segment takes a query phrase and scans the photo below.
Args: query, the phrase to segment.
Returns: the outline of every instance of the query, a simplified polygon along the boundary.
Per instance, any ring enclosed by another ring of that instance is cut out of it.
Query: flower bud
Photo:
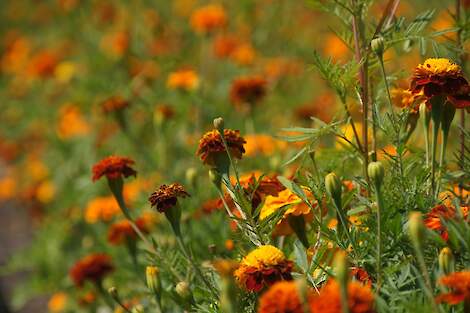
[[[341,182],[338,177],[335,173],[331,172],[325,176],[325,185],[327,193],[336,201],[340,200],[341,198],[342,186]]]
[[[191,300],[192,296],[190,288],[188,282],[184,281],[180,281],[175,287],[175,292],[184,300],[188,302]]]
[[[188,185],[193,187],[196,185],[197,171],[194,167],[191,167],[187,169],[185,173],[186,180]]]
[[[139,304],[133,307],[131,312],[134,313],[144,313],[145,311],[144,312],[144,307],[141,305]]]
[[[117,288],[113,286],[112,288],[111,286],[108,290],[109,295],[118,303],[120,303],[120,301],[118,293]]]
[[[221,176],[216,169],[210,169],[209,172],[209,177],[212,182],[216,187],[216,188],[220,190],[221,188],[221,184],[222,180]]]
[[[439,268],[441,272],[442,273],[446,275],[451,274],[454,270],[454,257],[450,248],[446,247],[441,250],[441,251],[439,255]]]
[[[380,36],[375,38],[371,41],[371,48],[374,53],[378,56],[380,57],[383,55],[384,51],[384,38]]]
[[[421,213],[419,212],[411,212],[409,216],[409,218],[408,225],[410,238],[414,245],[418,247],[419,247],[424,239],[424,233],[425,231]]]
[[[160,295],[161,289],[161,283],[159,275],[159,270],[157,267],[153,266],[147,266],[146,269],[146,280],[147,286],[151,292],[152,291],[155,295]]]
[[[372,180],[376,187],[376,188],[380,188],[382,184],[385,172],[384,167],[381,162],[377,161],[378,162],[373,162],[369,163],[368,168],[368,174],[369,176]]]
[[[221,117],[217,117],[219,118],[215,118],[213,121],[214,128],[218,130],[222,135],[224,131],[224,119]]]

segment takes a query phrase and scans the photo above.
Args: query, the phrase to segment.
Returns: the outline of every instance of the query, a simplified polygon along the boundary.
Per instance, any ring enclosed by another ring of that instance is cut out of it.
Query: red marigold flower
[[[330,280],[321,290],[319,295],[314,297],[310,302],[310,309],[312,313],[342,313],[340,289],[339,284],[334,280]],[[348,282],[348,304],[350,313],[375,313],[374,304],[374,296],[370,288],[370,287],[357,282]]]
[[[196,153],[204,163],[211,166],[215,165],[215,159],[218,155],[225,154],[226,152],[223,142],[218,130],[213,130],[208,132],[200,139],[198,148]],[[243,154],[245,153],[244,145],[246,142],[244,138],[240,136],[239,130],[224,129],[224,138],[230,151],[232,157],[239,159],[241,159]]]
[[[126,100],[120,96],[112,96],[101,103],[102,108],[103,112],[108,113],[110,113],[122,110],[126,108],[130,105],[130,102]]]
[[[463,73],[459,65],[456,64],[445,58],[431,58],[426,60],[423,64],[419,64],[416,68],[412,77],[410,89],[414,95],[423,92],[426,99],[428,100],[435,96],[446,96],[449,101],[457,108],[465,108],[470,106],[470,87],[467,81],[463,76]]]
[[[448,240],[448,233],[446,228],[441,221],[444,221],[454,219],[457,217],[456,209],[453,206],[439,205],[431,209],[431,211],[427,213],[425,218],[424,223],[427,228],[438,232],[444,240]],[[461,207],[461,212],[465,220],[468,218],[469,207]]]
[[[370,287],[372,286],[372,281],[369,275],[366,270],[360,267],[352,267],[350,271],[350,276],[354,278],[355,280],[364,284]]]
[[[304,313],[303,307],[297,286],[295,282],[291,281],[282,281],[274,284],[260,297],[258,309],[258,313]]]
[[[463,301],[470,301],[470,270],[460,272],[456,272],[448,275],[441,278],[439,282],[443,285],[447,287],[452,290],[450,292],[439,295],[436,300],[439,302],[444,302],[453,305],[457,304]]]
[[[92,169],[93,175],[92,180],[95,181],[99,179],[103,176],[105,176],[109,179],[117,179],[123,177],[136,176],[137,172],[131,167],[135,162],[131,159],[126,157],[114,156],[110,156],[103,159],[99,162],[94,165]]]
[[[263,245],[254,250],[244,257],[240,264],[239,268],[235,271],[234,275],[240,284],[249,291],[259,292],[264,288],[273,284],[278,281],[285,280],[292,280],[291,272],[293,267],[293,262],[286,259],[284,253],[275,247],[270,245]]]
[[[111,225],[108,231],[108,242],[113,245],[117,245],[121,244],[127,240],[133,240],[137,239],[137,234],[133,228],[128,220],[122,220]],[[142,233],[148,233],[148,228],[147,221],[143,218],[139,218],[134,221],[136,225]]]
[[[88,280],[94,283],[100,283],[103,278],[114,270],[114,266],[112,264],[110,255],[105,254],[92,254],[83,258],[74,264],[70,271],[70,275],[74,283],[78,287],[83,286],[84,282]]]
[[[191,196],[186,191],[182,185],[178,183],[174,183],[170,185],[162,184],[157,190],[152,193],[148,199],[151,204],[151,206],[156,208],[160,212],[164,212],[173,207],[177,204],[178,196],[183,198]]]
[[[230,98],[233,103],[237,105],[241,105],[246,104],[253,105],[262,100],[266,94],[266,89],[267,81],[263,78],[259,76],[250,76],[246,77],[241,77],[233,81],[230,92]]]

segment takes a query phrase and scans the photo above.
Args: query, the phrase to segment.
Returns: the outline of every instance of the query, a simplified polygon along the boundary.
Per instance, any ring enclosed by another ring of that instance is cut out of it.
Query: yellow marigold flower
[[[242,259],[239,268],[235,271],[234,275],[241,285],[248,290],[257,292],[263,289],[264,287],[272,285],[274,282],[284,280],[291,280],[292,278],[291,274],[293,263],[285,258],[284,252],[271,245],[264,245],[255,249]]]
[[[275,213],[279,210],[287,206],[289,206],[281,219],[276,226],[273,235],[288,235],[294,233],[288,222],[288,218],[290,215],[299,216],[303,215],[306,222],[312,221],[313,216],[310,207],[306,204],[296,195],[288,189],[284,190],[279,192],[277,196],[268,195],[261,210],[259,218],[262,220]],[[310,192],[304,191],[308,194]]]
[[[54,74],[57,80],[58,81],[62,83],[66,83],[70,81],[75,75],[77,71],[76,63],[70,62],[65,61],[60,63],[59,63],[55,69],[55,70]]]
[[[62,292],[57,292],[52,295],[48,302],[48,308],[49,312],[54,313],[62,312],[65,308],[66,303],[68,298],[66,293]]]
[[[195,32],[204,34],[206,33],[210,33],[216,30],[224,27],[227,23],[227,19],[225,11],[223,7],[215,4],[212,4],[196,9],[192,15],[190,21],[191,26]]]
[[[121,211],[115,199],[111,196],[107,197],[99,197],[94,199],[89,202],[85,210],[85,221],[88,223],[95,223],[99,221],[109,222],[112,218],[121,213]]]
[[[55,193],[55,186],[52,181],[46,180],[41,183],[38,185],[36,193],[36,197],[41,203],[45,204],[51,202],[54,197]]]
[[[188,91],[196,90],[199,85],[199,78],[196,72],[190,69],[183,69],[170,73],[167,79],[167,87],[170,89],[176,89]]]
[[[392,101],[394,105],[400,108],[410,108],[412,113],[417,113],[419,109],[419,103],[416,103],[417,99],[422,95],[421,93],[417,94],[413,94],[411,90],[407,89],[399,88],[393,88],[391,91],[391,95]]]
[[[435,96],[446,96],[449,101],[457,108],[465,108],[470,106],[470,87],[467,81],[463,76],[463,73],[459,65],[456,64],[445,58],[429,58],[424,63],[417,66],[411,79],[411,90],[414,95],[422,92],[427,100]]]
[[[230,56],[233,61],[240,65],[252,65],[256,56],[256,52],[250,43],[246,43],[245,44],[241,44],[236,47]]]

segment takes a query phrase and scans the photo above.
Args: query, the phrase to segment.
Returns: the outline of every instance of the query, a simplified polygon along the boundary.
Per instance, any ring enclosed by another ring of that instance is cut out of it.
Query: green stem
[[[422,248],[418,245],[414,245],[415,250],[419,265],[421,273],[424,279],[425,291],[426,295],[428,296],[429,300],[432,305],[433,310],[435,313],[439,313],[440,311],[435,301],[433,294],[431,280],[428,272],[426,266],[424,258],[421,249]]]
[[[113,312],[115,306],[113,301],[109,296],[109,295],[104,289],[102,283],[102,281],[99,281],[95,283],[95,286],[98,292],[105,302],[110,308]]]
[[[375,185],[376,192],[377,210],[377,262],[376,266],[377,276],[377,294],[379,294],[381,286],[382,281],[381,276],[381,270],[382,250],[382,238],[381,223],[382,225],[381,218],[381,213],[383,210],[383,199],[380,187],[381,186]]]
[[[423,129],[425,142],[426,160],[426,166],[428,169],[429,165],[429,153],[430,155],[429,148],[429,125],[427,121],[426,122],[427,118],[428,117],[424,116],[422,126],[423,124]]]
[[[439,124],[434,121],[433,122],[433,135],[432,139],[431,156],[431,194],[434,195],[436,190],[435,179],[436,162],[437,142],[438,136]]]
[[[394,109],[393,108],[393,103],[392,103],[390,91],[385,69],[383,58],[381,55],[379,58],[380,67],[381,67],[382,76],[384,83],[387,95],[389,107],[392,117],[394,127],[399,127]]]
[[[203,274],[201,270],[194,260],[191,253],[189,251],[182,238],[181,234],[179,234],[175,232],[175,235],[178,243],[182,252],[186,259],[190,262],[196,273],[210,291],[215,298],[217,298],[217,292],[214,288],[209,282]]]

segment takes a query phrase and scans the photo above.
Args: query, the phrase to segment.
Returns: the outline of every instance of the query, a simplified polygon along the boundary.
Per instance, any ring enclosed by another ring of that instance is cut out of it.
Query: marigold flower
[[[62,106],[59,112],[59,119],[57,127],[57,132],[59,137],[65,139],[81,136],[88,134],[90,130],[90,128],[83,116],[80,109],[75,105],[71,104],[67,104]]]
[[[238,269],[239,265],[238,262],[232,261],[234,260],[224,259],[218,259],[214,261],[213,260],[212,264],[218,273],[223,277],[233,277],[234,272]]]
[[[352,267],[350,271],[350,276],[354,278],[355,280],[364,284],[370,287],[372,286],[372,281],[369,275],[366,270],[360,267]]]
[[[310,304],[310,309],[312,313],[342,313],[341,303],[340,286],[335,280],[330,280],[321,290],[319,295],[313,298]],[[348,304],[350,313],[375,313],[374,304],[374,296],[370,288],[370,287],[357,282],[349,282],[347,287],[348,291]]]
[[[240,44],[240,39],[235,35],[226,34],[224,35],[218,36],[214,39],[213,46],[213,51],[216,57],[221,58],[227,58],[231,56]]]
[[[70,271],[70,275],[74,283],[78,287],[82,287],[85,281],[89,281],[95,283],[100,283],[103,278],[114,270],[114,266],[112,264],[110,256],[106,254],[92,254],[83,258],[74,264]]]
[[[235,79],[232,83],[230,94],[230,98],[233,104],[238,105],[245,105],[243,104],[253,105],[257,103],[263,99],[266,94],[266,89],[267,81],[263,78],[259,76],[248,76]]]
[[[193,13],[190,19],[191,26],[195,32],[205,34],[210,33],[216,30],[224,27],[227,23],[227,19],[225,11],[223,7],[215,4],[211,4],[197,9]]]
[[[137,234],[133,228],[128,220],[123,220],[115,223],[111,225],[108,231],[108,242],[113,245],[117,245],[121,244],[127,240],[133,240],[137,239]],[[139,218],[134,221],[136,225],[142,233],[148,233],[149,231],[147,221],[143,218]]]
[[[40,52],[33,57],[28,65],[27,71],[30,76],[40,78],[45,78],[53,76],[56,67],[59,62],[59,57],[57,53],[50,51],[45,50]]]
[[[130,104],[131,103],[120,96],[112,96],[107,99],[101,103],[101,106],[104,113],[110,113],[119,111],[123,110],[129,106]]]
[[[293,267],[293,262],[286,259],[284,253],[275,247],[270,245],[264,245],[255,249],[242,259],[240,266],[235,272],[234,275],[240,284],[243,287],[250,291],[258,292],[265,287],[269,286],[278,281],[283,280],[292,280],[291,272]]]
[[[297,286],[294,281],[280,281],[271,286],[260,298],[258,308],[258,313],[304,313],[303,307]]]
[[[251,134],[244,137],[246,141],[246,156],[254,156],[259,154],[269,156],[273,154],[274,152],[279,151],[285,150],[287,147],[287,143],[283,141],[278,140],[269,135],[257,134]]]
[[[88,204],[85,210],[84,218],[86,222],[91,224],[100,221],[108,222],[117,215],[121,214],[121,211],[116,201],[111,195],[107,197],[98,197],[88,202]]]
[[[203,163],[211,166],[215,165],[215,159],[218,155],[225,154],[226,152],[223,142],[218,130],[213,130],[204,134],[202,138],[200,139],[198,148],[196,153],[201,159]],[[242,137],[240,135],[239,131],[237,130],[224,129],[224,138],[230,151],[231,156],[240,160],[245,152],[244,145],[247,141]]]
[[[199,78],[197,74],[194,70],[188,69],[182,69],[177,71],[176,71],[169,74],[167,80],[167,87],[171,89],[178,89],[187,91],[191,91],[197,89],[199,85]]]
[[[284,190],[279,192],[278,196],[267,196],[263,206],[261,209],[259,217],[262,221],[279,210],[287,207],[282,218],[277,224],[273,234],[277,236],[293,234],[294,230],[289,226],[288,217],[292,215],[295,216],[303,216],[306,223],[309,222],[313,219],[313,214],[309,206],[300,198],[288,189]],[[307,195],[311,193],[306,191]]]
[[[446,228],[441,221],[446,221],[457,218],[457,214],[456,210],[453,206],[439,205],[433,208],[427,213],[425,218],[424,223],[427,228],[438,232],[444,240],[448,240],[448,233]],[[464,219],[466,220],[468,216],[469,207],[461,207],[461,212]]]
[[[404,108],[408,108],[410,109],[412,113],[418,113],[419,109],[419,103],[417,103],[417,101],[422,95],[422,93],[415,94],[411,90],[407,89],[399,88],[394,88],[390,91],[393,104],[398,107],[404,109]]]
[[[64,311],[67,301],[68,297],[66,293],[62,292],[55,292],[50,298],[47,305],[48,307],[49,312],[56,313]]]
[[[179,197],[185,198],[190,196],[186,191],[182,185],[178,183],[174,183],[170,185],[162,184],[157,190],[152,193],[148,199],[151,204],[151,206],[156,208],[160,212],[164,212],[170,209],[176,205]]]
[[[103,159],[97,163],[93,166],[92,171],[93,175],[92,180],[95,181],[99,179],[103,176],[105,176],[109,179],[118,179],[122,177],[136,176],[137,172],[131,167],[135,162],[131,159],[126,157],[114,156],[110,156]]]
[[[439,295],[436,300],[439,302],[444,302],[453,305],[457,304],[463,301],[470,301],[470,270],[464,270],[466,271],[456,272],[443,277],[439,281],[441,285],[448,287],[452,291]]]
[[[467,81],[463,76],[460,66],[444,58],[429,58],[424,63],[418,65],[415,70],[411,82],[411,93],[416,94],[422,92],[427,100],[435,96],[446,96],[449,101],[457,108],[464,108],[470,106],[470,87]]]

